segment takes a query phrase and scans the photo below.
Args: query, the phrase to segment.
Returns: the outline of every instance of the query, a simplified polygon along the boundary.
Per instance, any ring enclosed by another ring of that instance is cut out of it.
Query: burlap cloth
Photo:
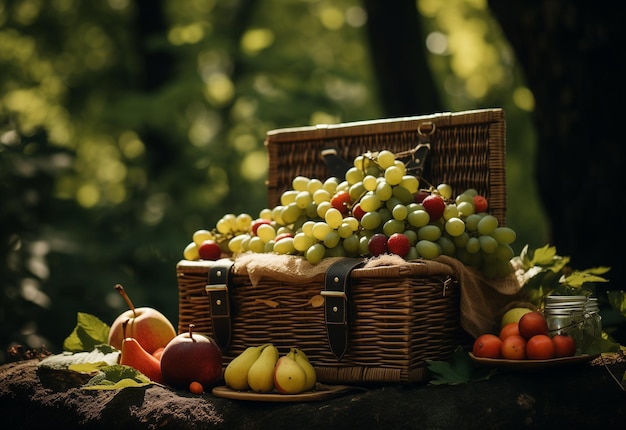
[[[477,269],[468,267],[453,257],[441,256],[436,260],[451,267],[460,283],[460,319],[462,328],[475,338],[485,333],[499,333],[501,315],[512,306],[525,303],[518,280],[513,273],[502,279],[487,279]],[[248,276],[253,286],[259,285],[262,279],[271,279],[292,284],[316,282],[323,283],[327,268],[342,257],[326,258],[316,265],[311,264],[305,259],[299,256],[251,253],[245,253],[235,258],[233,269],[235,274]],[[365,260],[365,267],[385,265],[410,264],[398,256],[385,255]]]

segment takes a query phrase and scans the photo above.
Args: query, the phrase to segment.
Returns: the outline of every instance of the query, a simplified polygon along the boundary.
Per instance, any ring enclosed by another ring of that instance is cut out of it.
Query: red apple
[[[567,357],[574,356],[576,352],[576,344],[575,340],[572,336],[565,334],[558,334],[551,338],[554,345],[555,353],[555,357]]]
[[[204,260],[209,260],[213,261],[217,260],[221,257],[222,253],[220,246],[216,241],[209,239],[202,242],[198,248],[198,253],[200,258]]]
[[[533,311],[523,314],[519,321],[518,326],[519,332],[521,336],[528,340],[536,335],[546,335],[547,337],[549,331],[547,322],[543,314],[537,311]]]
[[[164,349],[161,358],[161,370],[164,382],[174,388],[188,388],[192,382],[198,382],[206,389],[217,384],[222,375],[222,352],[212,338],[193,332],[194,325],[190,323],[188,332],[177,335]]]
[[[126,337],[133,338],[150,354],[151,354],[161,347],[165,347],[176,335],[176,331],[171,322],[160,312],[153,308],[147,307],[143,307],[135,308],[133,304],[122,286],[118,284],[114,287],[122,296],[128,305],[130,309],[118,316],[113,322],[110,328],[108,339],[108,343],[121,351],[123,341]],[[128,323],[125,332],[124,325],[128,320]]]

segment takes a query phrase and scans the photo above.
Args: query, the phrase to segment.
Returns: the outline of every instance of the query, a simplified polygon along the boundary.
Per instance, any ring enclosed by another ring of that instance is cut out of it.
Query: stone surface
[[[357,428],[491,429],[543,428],[623,428],[626,418],[626,393],[604,366],[592,366],[586,363],[533,372],[499,371],[487,381],[438,386],[422,384],[360,388],[322,401],[287,403],[255,402],[217,398],[210,394],[195,395],[158,386],[125,389],[117,391],[88,391],[80,388],[84,379],[68,372],[37,369],[37,359],[6,364],[0,367],[0,419],[4,429],[39,429],[47,427],[65,429],[153,429],[158,428],[213,429],[248,429],[265,428],[278,429]]]

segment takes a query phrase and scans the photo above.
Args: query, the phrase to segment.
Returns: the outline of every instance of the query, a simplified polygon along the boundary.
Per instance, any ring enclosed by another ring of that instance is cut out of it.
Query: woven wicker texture
[[[448,357],[464,336],[459,323],[459,288],[453,277],[453,271],[449,266],[433,261],[398,266],[355,269],[352,273],[352,285],[349,293],[352,319],[349,325],[349,349],[339,362],[329,348],[320,293],[325,287],[321,283],[288,284],[268,279],[255,288],[245,276],[232,275],[229,288],[232,307],[232,335],[230,347],[223,352],[225,365],[248,346],[271,342],[285,353],[289,347],[296,346],[305,351],[316,368],[320,382],[329,383],[397,382],[402,383],[421,381],[426,378],[426,359],[439,360]],[[197,332],[212,336],[208,299],[205,289],[209,263],[181,261],[177,266],[179,289],[179,331],[183,332],[190,323],[195,324]]]
[[[422,177],[431,184],[449,183],[456,195],[469,188],[475,188],[489,200],[490,211],[504,225],[506,221],[506,175],[505,124],[503,109],[482,109],[455,113],[441,113],[422,116],[357,122],[332,125],[279,129],[268,132],[265,143],[269,156],[268,191],[269,207],[279,204],[281,194],[291,188],[293,178],[298,175],[325,180],[329,175],[321,154],[324,149],[336,148],[339,156],[351,163],[355,157],[368,151],[390,150],[395,153],[400,153],[413,149],[420,141],[420,135],[426,136],[431,145]]]

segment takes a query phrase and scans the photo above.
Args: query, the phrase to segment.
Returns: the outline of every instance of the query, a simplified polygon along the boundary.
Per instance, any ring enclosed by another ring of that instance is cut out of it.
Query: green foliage
[[[433,375],[433,379],[429,380],[429,384],[436,385],[441,385],[448,384],[452,385],[487,380],[496,372],[496,368],[481,367],[474,365],[467,352],[463,347],[458,346],[448,361],[426,360],[428,365],[428,369]]]
[[[117,390],[132,387],[145,387],[154,383],[140,372],[130,366],[120,365],[113,365],[99,368],[98,373],[87,382],[82,388],[88,390]]]
[[[108,343],[108,338],[110,330],[110,326],[99,319],[99,318],[89,314],[78,312],[77,317],[77,324],[73,331],[65,340],[63,344],[64,351],[78,352],[85,351],[92,351],[98,345]]]

